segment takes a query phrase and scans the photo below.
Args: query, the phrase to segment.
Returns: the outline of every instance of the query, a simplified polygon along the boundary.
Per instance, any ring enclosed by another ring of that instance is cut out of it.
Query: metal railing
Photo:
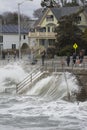
[[[44,70],[56,71],[54,72],[59,71],[63,71],[63,67],[65,70],[73,70],[71,71],[76,70],[78,70],[85,69],[86,71],[87,67],[87,60],[85,57],[84,59],[82,64],[81,64],[77,62],[74,64],[73,63],[72,59],[69,66],[68,67],[66,62],[65,58],[66,60],[65,56],[63,59],[55,59],[49,60],[45,60],[44,66]]]
[[[40,79],[40,77],[44,72],[41,71],[41,67],[40,66],[36,68],[23,79],[16,87],[16,93],[22,93],[23,90],[29,88],[29,85],[33,84],[31,83],[35,81],[36,81],[39,76]]]

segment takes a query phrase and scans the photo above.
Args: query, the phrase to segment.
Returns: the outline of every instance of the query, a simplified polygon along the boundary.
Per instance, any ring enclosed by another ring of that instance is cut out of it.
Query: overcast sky
[[[0,0],[0,14],[2,14],[4,12],[10,11],[11,12],[15,12],[16,11],[17,13],[18,9],[18,3],[20,3],[24,1],[26,1],[22,4],[21,4],[20,8],[20,12],[31,17],[32,19],[34,10],[39,9],[37,8],[41,8],[40,4],[41,2],[41,0],[31,0],[33,1],[25,0]]]

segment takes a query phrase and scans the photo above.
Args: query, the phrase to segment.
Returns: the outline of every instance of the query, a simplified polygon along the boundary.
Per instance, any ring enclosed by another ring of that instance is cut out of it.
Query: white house
[[[18,30],[18,26],[16,25],[2,25],[0,28],[0,49],[6,50],[8,49],[12,50],[10,49],[19,49],[19,39]],[[21,47],[25,44],[28,48],[28,34],[29,30],[24,28],[21,28]]]

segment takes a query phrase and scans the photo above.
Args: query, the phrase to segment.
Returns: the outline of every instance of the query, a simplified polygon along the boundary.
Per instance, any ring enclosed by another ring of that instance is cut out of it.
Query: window
[[[46,21],[54,21],[54,16],[53,15],[49,15],[46,17]]]
[[[54,46],[55,40],[53,39],[49,39],[49,46]]]
[[[75,16],[75,20],[77,24],[80,24],[81,20],[81,16],[77,16],[76,18]]]
[[[0,43],[4,42],[3,41],[3,36],[0,36]]]
[[[12,49],[16,49],[16,44],[12,44]]]
[[[48,27],[48,32],[50,32],[50,27]]]
[[[26,35],[23,35],[23,39],[26,39]]]
[[[41,28],[37,31],[42,32],[46,32],[46,28],[44,27],[42,28]]]
[[[55,27],[52,27],[52,32],[55,32]]]
[[[45,43],[45,40],[43,39],[41,40],[40,41],[40,45],[43,45],[44,47]]]
[[[42,32],[46,32],[46,28],[44,27],[43,26]]]
[[[3,44],[0,44],[0,50],[4,49],[3,48]]]

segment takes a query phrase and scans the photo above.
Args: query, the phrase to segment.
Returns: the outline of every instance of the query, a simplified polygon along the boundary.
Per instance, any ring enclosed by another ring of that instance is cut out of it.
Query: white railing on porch
[[[56,33],[52,32],[29,32],[29,37],[32,38],[44,38],[55,39],[56,37],[55,38]]]

